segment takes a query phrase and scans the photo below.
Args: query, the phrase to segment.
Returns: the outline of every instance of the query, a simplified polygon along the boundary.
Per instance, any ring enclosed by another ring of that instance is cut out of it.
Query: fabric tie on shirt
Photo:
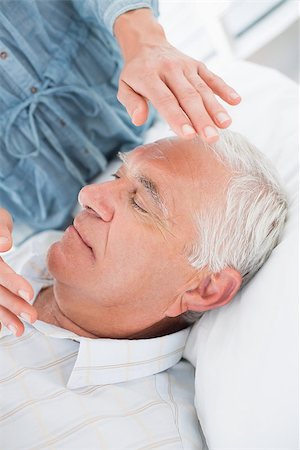
[[[78,109],[85,115],[91,117],[95,117],[99,112],[99,104],[95,92],[88,88],[84,88],[74,85],[52,87],[48,87],[50,80],[46,80],[41,89],[12,109],[11,115],[8,120],[4,136],[4,143],[9,154],[14,157],[20,159],[37,156],[41,150],[40,137],[38,129],[46,136],[56,149],[63,159],[67,167],[72,174],[77,179],[84,185],[85,181],[79,171],[72,162],[62,147],[55,135],[42,118],[38,116],[38,105],[43,104],[51,110],[53,114],[57,115],[58,105],[56,101],[54,104],[53,97],[63,97],[68,99],[75,104]],[[25,148],[17,150],[17,146],[14,141],[13,126],[20,114],[28,113],[28,119],[35,149],[31,151]],[[74,126],[73,122],[64,109],[60,108],[59,120],[67,124],[78,137],[84,141],[87,147],[93,146],[90,140],[85,137],[78,127]],[[102,169],[106,167],[106,159],[99,152],[96,147],[92,150]],[[35,125],[38,120],[39,126]]]

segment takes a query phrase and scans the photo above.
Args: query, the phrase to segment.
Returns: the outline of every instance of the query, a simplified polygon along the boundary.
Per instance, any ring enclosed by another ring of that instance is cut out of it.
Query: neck
[[[77,324],[64,315],[58,306],[55,297],[53,286],[51,286],[41,290],[36,299],[34,303],[34,307],[36,308],[38,315],[38,320],[48,323],[73,332],[80,336],[92,338],[98,338],[98,336],[93,334],[81,327]]]
[[[83,328],[63,314],[59,307],[55,297],[55,292],[52,285],[40,291],[34,303],[34,307],[36,308],[38,315],[38,320],[57,326],[75,333],[80,336],[91,338],[95,338],[104,337],[104,336],[94,334]],[[164,319],[136,333],[134,333],[126,337],[128,339],[147,339],[162,336],[173,333],[189,326],[181,317],[175,319],[166,317]]]

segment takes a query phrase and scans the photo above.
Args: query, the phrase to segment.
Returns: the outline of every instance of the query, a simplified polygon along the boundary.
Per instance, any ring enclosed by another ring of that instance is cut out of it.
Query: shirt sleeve
[[[115,21],[118,16],[128,11],[143,8],[151,8],[156,19],[159,15],[159,9],[158,0],[145,0],[141,1],[137,0],[132,0],[128,1],[124,0],[88,0],[84,1],[80,0],[73,0],[73,3],[78,13],[86,20],[96,18],[102,20],[111,34],[114,36],[113,27]]]

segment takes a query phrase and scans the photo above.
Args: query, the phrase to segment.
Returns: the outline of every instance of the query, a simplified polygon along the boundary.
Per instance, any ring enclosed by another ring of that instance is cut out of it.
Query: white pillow
[[[297,256],[298,232],[297,190],[298,184],[297,150],[298,144],[298,92],[297,85],[276,71],[249,63],[238,62],[220,75],[242,95],[243,100],[238,107],[228,108],[233,118],[232,130],[241,132],[272,160],[279,171],[290,200],[289,218],[281,241],[262,268],[229,305],[216,310],[207,312],[193,328],[188,340],[184,356],[196,367],[195,380],[195,406],[209,449],[246,450],[298,449],[298,379],[297,375],[298,339],[298,305],[297,292],[298,260]]]

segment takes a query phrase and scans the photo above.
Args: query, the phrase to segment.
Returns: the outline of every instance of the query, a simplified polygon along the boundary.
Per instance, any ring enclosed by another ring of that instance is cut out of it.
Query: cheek
[[[142,234],[129,232],[130,233],[122,233],[119,239],[117,238],[113,241],[111,246],[107,250],[107,252],[103,261],[98,267],[98,271],[106,274],[109,278],[113,278],[127,285],[138,280],[139,275],[145,273],[152,265],[156,253],[154,248],[155,242],[150,243]]]
[[[105,276],[104,281],[106,284],[111,281],[110,289],[113,291],[122,289],[123,293],[127,292],[131,295],[141,297],[149,294],[157,296],[161,289],[165,292],[172,292],[177,286],[178,277],[181,265],[178,260],[174,247],[163,238],[161,234],[155,234],[146,230],[139,233],[128,230],[119,241],[115,240],[109,250],[105,259],[102,272]]]
[[[154,263],[159,254],[164,255],[166,249],[163,241],[159,233],[150,226],[144,224],[137,226],[129,226],[122,230],[122,234],[116,235],[111,244],[108,255],[114,263],[119,267],[139,267],[143,269]]]
[[[127,291],[129,295],[133,295],[137,290],[143,288],[143,284],[148,284],[149,278],[149,273],[153,272],[159,258],[159,253],[163,253],[161,239],[153,233],[152,229],[144,224],[138,223],[127,219],[121,220],[112,227],[109,234],[109,241],[104,255],[97,263],[95,269],[96,273],[95,282],[98,286],[101,284],[105,291],[118,295],[117,291],[125,293]]]

